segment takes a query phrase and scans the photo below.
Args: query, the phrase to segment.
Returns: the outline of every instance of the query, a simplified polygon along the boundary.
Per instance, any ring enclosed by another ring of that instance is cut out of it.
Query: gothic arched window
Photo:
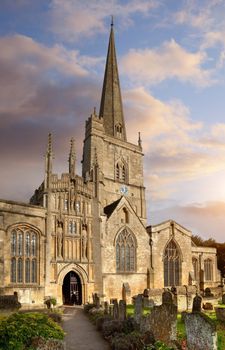
[[[193,268],[195,281],[197,281],[199,278],[199,271],[198,264],[198,260],[197,258],[193,258],[192,261]]]
[[[125,228],[119,235],[116,241],[116,266],[117,272],[134,272],[136,268],[135,266],[136,256],[136,247],[134,235],[127,230]]]
[[[172,239],[168,244],[165,250],[164,259],[164,286],[176,286],[180,285],[180,279],[181,261],[178,249],[176,244]]]
[[[13,229],[11,233],[11,283],[37,283],[37,258],[38,254],[37,254],[39,246],[38,234],[36,232],[24,225],[17,228]]]
[[[120,123],[115,125],[115,129],[116,137],[121,138],[122,136],[122,126]]]
[[[120,182],[124,183],[127,182],[127,170],[125,162],[121,161],[119,161],[116,163],[115,172],[115,179],[119,181]]]
[[[213,265],[212,260],[208,258],[208,260],[207,258],[204,262],[204,269],[205,277],[205,281],[212,281],[213,279]]]

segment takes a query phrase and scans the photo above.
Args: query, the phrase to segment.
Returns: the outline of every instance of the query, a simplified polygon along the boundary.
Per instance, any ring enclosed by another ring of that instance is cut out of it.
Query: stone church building
[[[175,222],[170,220],[161,224],[147,227],[145,192],[143,172],[143,152],[140,136],[137,144],[130,143],[127,138],[123,110],[115,48],[113,26],[110,35],[99,114],[95,110],[86,122],[82,164],[82,176],[77,175],[75,146],[72,138],[69,155],[69,168],[67,173],[63,173],[60,177],[52,172],[53,162],[52,139],[49,134],[45,162],[44,181],[34,193],[28,204],[4,200],[0,200],[0,294],[18,293],[19,301],[23,304],[43,305],[43,299],[50,296],[56,298],[59,304],[71,302],[72,295],[75,295],[76,303],[81,304],[92,300],[92,293],[98,293],[102,299],[121,298],[124,293],[135,295],[142,292],[146,287],[150,289],[185,285],[197,285],[200,289],[210,286],[217,286],[220,281],[220,276],[217,269],[216,249],[199,247],[193,245],[191,232]]]

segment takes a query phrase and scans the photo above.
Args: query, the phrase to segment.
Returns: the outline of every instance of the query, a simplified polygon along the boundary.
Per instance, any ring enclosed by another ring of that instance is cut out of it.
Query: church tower
[[[102,296],[121,298],[122,289],[131,289],[132,295],[142,292],[147,286],[147,268],[150,264],[149,256],[148,235],[145,228],[146,222],[145,190],[143,180],[143,156],[141,142],[137,131],[137,144],[130,143],[127,139],[119,77],[116,54],[113,22],[111,26],[102,92],[99,115],[98,116],[95,109],[86,123],[83,153],[83,163],[82,174],[86,182],[93,182],[94,187],[93,214],[94,219],[93,226],[93,256],[95,263],[95,289]]]
[[[104,207],[117,200],[122,196],[126,196],[132,204],[133,209],[145,225],[146,219],[145,192],[143,181],[143,156],[140,138],[136,145],[127,141],[121,93],[118,70],[116,54],[113,24],[112,22],[109,42],[100,107],[99,115],[97,115],[95,110],[86,123],[85,136],[83,154],[83,177],[92,180],[95,159],[97,155],[99,170],[99,189],[98,193],[99,199],[103,207]]]

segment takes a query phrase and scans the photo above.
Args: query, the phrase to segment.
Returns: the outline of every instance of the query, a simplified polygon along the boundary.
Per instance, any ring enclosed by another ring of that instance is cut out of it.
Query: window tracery
[[[39,241],[38,240],[38,235],[35,231],[25,226],[24,227],[16,228],[12,230],[11,235],[11,283],[37,283],[37,262],[38,255],[37,257],[38,245]]]
[[[127,176],[128,178],[127,169],[125,162],[121,161],[119,161],[116,163],[115,170],[115,178],[116,180],[121,182],[123,183],[127,182]]]
[[[119,235],[116,241],[116,266],[117,272],[134,272],[136,268],[135,266],[136,256],[136,245],[134,235],[126,229],[124,229]]]
[[[165,250],[164,257],[164,286],[176,286],[180,285],[181,263],[180,255],[176,244],[172,239],[168,244]]]

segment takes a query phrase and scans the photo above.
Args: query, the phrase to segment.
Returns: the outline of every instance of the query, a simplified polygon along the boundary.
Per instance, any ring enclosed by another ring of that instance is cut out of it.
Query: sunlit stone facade
[[[109,45],[99,115],[94,111],[86,122],[82,166],[82,176],[77,175],[75,145],[72,138],[69,155],[69,171],[59,177],[53,171],[53,162],[52,139],[49,135],[45,161],[45,173],[43,182],[33,195],[29,204],[0,200],[0,292],[8,295],[18,291],[19,301],[24,305],[43,305],[44,298],[55,297],[59,304],[75,302],[79,304],[91,301],[93,292],[97,292],[102,299],[120,298],[127,293],[131,296],[140,293],[146,288],[157,288],[195,284],[202,288],[209,286],[216,286],[219,282],[220,277],[217,270],[216,250],[212,248],[202,248],[194,246],[191,239],[191,232],[172,221],[146,228],[146,207],[143,171],[143,155],[140,135],[135,145],[127,141],[126,128],[123,111],[113,32],[113,27],[110,34]]]

